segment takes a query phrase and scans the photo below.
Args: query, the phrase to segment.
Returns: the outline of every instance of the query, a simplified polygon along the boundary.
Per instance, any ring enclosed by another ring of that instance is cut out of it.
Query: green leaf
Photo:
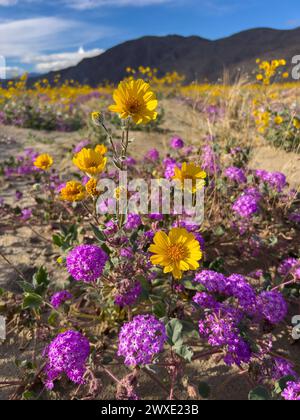
[[[205,399],[208,399],[211,393],[211,389],[209,385],[205,382],[200,382],[198,386],[198,390],[201,397]]]
[[[50,283],[49,279],[48,274],[44,267],[40,267],[38,271],[34,274],[32,281],[35,293],[39,295],[43,295],[46,291]]]
[[[288,382],[292,382],[296,380],[295,379],[293,376],[289,375],[282,378],[278,381],[275,384],[275,388],[274,390],[276,394],[282,394],[282,392],[286,389],[287,385]]]
[[[190,363],[192,362],[192,358],[194,354],[191,348],[185,345],[181,345],[183,344],[176,346],[175,345],[174,349],[177,355],[178,355],[188,362]]]
[[[26,293],[24,294],[23,305],[23,309],[39,309],[43,302],[43,300],[40,295],[33,293]]]
[[[91,223],[91,227],[93,231],[94,235],[99,242],[101,243],[106,242],[106,237],[104,233],[99,230],[99,228],[92,224]]]
[[[48,324],[53,327],[56,327],[57,326],[58,314],[56,312],[52,312],[48,318]]]
[[[166,307],[164,303],[162,302],[157,302],[153,307],[153,311],[154,315],[158,318],[164,318],[162,317],[166,316]]]
[[[35,292],[35,288],[34,287],[31,283],[23,281],[19,281],[21,282],[18,282],[18,284],[22,289],[25,292],[29,293],[33,293]]]
[[[177,344],[178,344],[183,341],[182,336],[183,326],[179,319],[173,319],[171,320],[170,320],[166,327],[167,336],[168,338],[168,342],[171,346],[175,346],[177,342]]]
[[[271,397],[268,390],[265,388],[261,386],[258,386],[258,387],[252,390],[249,394],[248,399],[252,401],[257,400],[271,400]]]
[[[63,247],[63,242],[62,238],[58,235],[53,235],[52,238],[53,244],[59,247]]]
[[[4,290],[5,289],[0,288],[0,296],[1,296],[5,293]]]

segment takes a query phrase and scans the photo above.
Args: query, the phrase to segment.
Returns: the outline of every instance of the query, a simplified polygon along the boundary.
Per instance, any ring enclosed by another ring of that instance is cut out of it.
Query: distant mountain
[[[185,75],[188,82],[196,80],[202,82],[206,80],[214,82],[223,77],[225,69],[233,79],[240,72],[251,72],[255,67],[255,59],[260,58],[270,59],[279,58],[285,58],[289,63],[293,55],[300,55],[300,28],[292,30],[277,30],[265,28],[259,28],[245,31],[219,40],[213,41],[195,36],[185,37],[174,35],[162,37],[148,36],[118,45],[95,57],[85,59],[75,66],[56,72],[52,72],[43,76],[53,80],[57,74],[61,75],[62,80],[68,80],[73,79],[81,83],[85,83],[95,86],[106,81],[117,83],[126,75],[125,69],[129,67],[136,68],[141,65],[159,68],[161,73],[175,70]]]

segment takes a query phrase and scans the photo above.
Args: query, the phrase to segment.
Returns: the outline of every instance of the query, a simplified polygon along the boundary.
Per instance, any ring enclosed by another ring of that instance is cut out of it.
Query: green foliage
[[[272,399],[270,394],[268,390],[265,388],[261,386],[258,386],[249,393],[248,399],[252,401],[258,400],[263,401],[270,400]]]

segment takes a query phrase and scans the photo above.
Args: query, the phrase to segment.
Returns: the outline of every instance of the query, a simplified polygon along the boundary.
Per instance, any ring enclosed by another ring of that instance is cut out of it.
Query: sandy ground
[[[2,251],[26,276],[31,277],[35,267],[45,265],[55,282],[61,274],[54,269],[55,254],[51,245],[33,232],[28,226],[5,226],[0,220],[0,246]],[[70,163],[70,155],[68,151],[84,137],[83,133],[47,133],[9,127],[0,126],[0,162],[20,152],[26,147],[32,147],[38,151],[51,153],[63,172],[68,170]],[[201,144],[201,117],[185,106],[178,107],[175,101],[170,101],[165,107],[168,124],[167,131],[161,134],[155,133],[148,134],[137,132],[133,134],[135,141],[132,147],[132,157],[140,157],[148,150],[155,147],[167,153],[170,136],[175,135],[183,136],[187,143]],[[250,389],[250,385],[242,375],[231,380],[234,371],[222,364],[216,364],[211,361],[196,362],[189,368],[193,383],[208,380],[214,390],[212,398],[222,399],[245,400]],[[298,188],[300,176],[300,156],[292,153],[287,153],[263,144],[253,151],[250,167],[264,169],[272,171],[283,171],[292,187]],[[9,337],[5,344],[0,345],[0,380],[17,379],[17,370],[14,364],[15,358],[23,359],[32,353],[30,349],[20,350],[19,343],[15,342],[13,337]],[[0,287],[12,290],[17,290],[17,274],[0,259]],[[8,202],[13,203],[15,189],[25,192],[24,199],[20,206],[30,204],[30,199],[26,195],[26,182],[20,181],[17,186],[2,182],[0,195]],[[162,398],[161,393],[156,386],[144,381],[142,387],[142,394],[147,398]],[[35,228],[42,236],[51,237],[51,233],[43,225]],[[107,382],[104,394],[105,398],[111,398],[111,384]],[[299,346],[289,347],[289,352],[299,354]],[[9,393],[0,389],[0,400],[8,397]],[[287,337],[283,340],[281,331],[277,339],[283,343],[287,341]]]

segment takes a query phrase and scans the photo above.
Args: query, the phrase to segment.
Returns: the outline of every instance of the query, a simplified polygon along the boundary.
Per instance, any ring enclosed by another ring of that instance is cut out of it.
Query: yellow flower
[[[284,72],[282,75],[282,78],[287,79],[289,78],[289,73],[288,72]]]
[[[95,147],[95,152],[101,154],[101,155],[105,155],[106,154],[108,150],[106,146],[102,144],[100,144]]]
[[[300,119],[296,117],[293,119],[293,124],[296,129],[300,129]]]
[[[274,120],[275,124],[280,125],[283,123],[283,118],[280,116],[276,116]]]
[[[150,259],[152,264],[164,267],[164,273],[171,273],[175,279],[181,279],[183,272],[190,270],[197,270],[199,267],[199,262],[202,258],[203,255],[199,243],[193,234],[188,232],[186,229],[178,228],[174,228],[167,234],[161,231],[157,232],[154,238],[154,243],[150,246],[149,251],[154,254]]]
[[[257,80],[259,81],[263,80],[263,75],[262,74],[258,74],[256,77]]]
[[[87,174],[92,177],[99,174],[103,172],[106,166],[107,158],[103,157],[103,154],[93,149],[83,148],[79,153],[74,156],[73,162],[79,169]]]
[[[92,112],[91,117],[94,124],[98,126],[101,126],[103,123],[104,122],[103,115],[101,112]]]
[[[94,197],[98,197],[100,194],[97,190],[97,180],[95,178],[91,178],[87,183],[85,186],[87,192],[90,196]]]
[[[145,124],[156,119],[158,115],[156,111],[158,104],[155,93],[151,91],[150,85],[141,79],[138,80],[122,81],[114,92],[113,97],[116,104],[109,107],[110,111],[118,113],[123,120],[131,117],[136,124]]]
[[[47,171],[53,164],[53,160],[51,156],[47,154],[41,154],[43,155],[39,155],[34,162],[34,166],[45,171]]]
[[[62,200],[72,202],[81,201],[85,198],[85,194],[86,195],[84,186],[79,182],[77,181],[69,181],[71,182],[67,182],[66,186],[62,189],[60,193],[60,197]]]
[[[175,167],[175,175],[173,176],[173,180],[179,180],[181,183],[182,188],[184,188],[184,181],[187,180],[192,180],[192,191],[193,193],[200,189],[202,189],[205,185],[205,180],[207,176],[206,172],[203,171],[201,167],[197,166],[193,163],[188,163],[184,162],[180,170],[178,167]]]

